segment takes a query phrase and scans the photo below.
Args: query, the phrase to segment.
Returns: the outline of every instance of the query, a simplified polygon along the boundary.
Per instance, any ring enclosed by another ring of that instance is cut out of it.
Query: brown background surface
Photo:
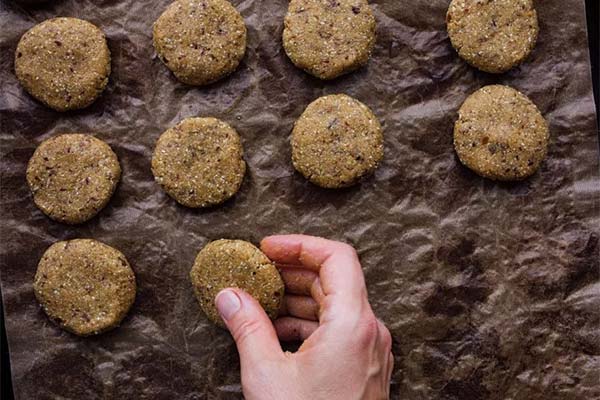
[[[151,25],[170,1],[89,1],[59,0],[44,6],[22,6],[8,1],[0,3],[1,155],[1,279],[15,393],[18,399],[72,398],[167,399],[240,398],[239,365],[235,347],[228,334],[209,323],[196,304],[187,275],[197,252],[208,241],[224,237],[258,241],[269,233],[302,232],[353,243],[361,256],[372,305],[393,333],[396,364],[391,391],[394,399],[584,399],[600,397],[599,278],[599,162],[583,0],[546,0],[537,2],[541,29],[538,45],[526,64],[499,77],[477,72],[456,57],[445,32],[446,0],[372,1],[378,24],[378,41],[369,67],[332,82],[321,82],[296,69],[284,55],[280,38],[287,0],[234,0],[248,27],[248,50],[241,67],[229,78],[206,88],[191,88],[177,82],[155,56],[151,42]],[[32,282],[38,260],[49,245],[60,239],[92,237],[122,250],[134,268],[139,287],[136,303],[120,328],[95,338],[77,338],[52,325],[34,300]],[[499,184],[478,177],[460,165],[452,149],[452,129],[458,107],[471,92],[488,83],[506,83],[529,95],[549,121],[552,139],[547,160],[538,174],[521,184]],[[20,35],[36,23],[53,16],[75,16],[90,20],[106,33],[113,58],[111,79],[105,94],[87,110],[62,114],[46,109],[21,90],[12,71],[13,53]],[[320,95],[347,92],[372,107],[385,129],[385,160],[374,176],[355,188],[329,192],[313,186],[292,170],[288,138],[293,123],[309,102]],[[153,146],[160,133],[187,116],[221,117],[237,129],[243,140],[249,171],[239,194],[224,206],[206,211],[193,211],[176,205],[155,183],[149,168]],[[40,141],[60,132],[90,132],[109,142],[119,157],[124,173],[111,204],[91,221],[76,228],[52,222],[34,207],[24,178],[27,161]]]

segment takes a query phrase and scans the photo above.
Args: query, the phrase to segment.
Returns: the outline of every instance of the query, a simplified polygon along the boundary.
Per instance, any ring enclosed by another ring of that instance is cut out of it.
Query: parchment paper
[[[369,67],[332,82],[320,82],[294,67],[285,56],[280,39],[287,0],[234,0],[248,27],[248,52],[237,73],[207,88],[191,88],[177,82],[155,56],[151,42],[151,25],[170,1],[91,1],[57,0],[44,5],[21,6],[11,1],[1,2],[0,77],[2,212],[1,279],[14,384],[17,399],[189,399],[240,398],[238,355],[228,333],[211,325],[198,308],[187,276],[196,254],[208,241],[220,238],[241,238],[255,243],[268,234],[301,232],[346,241],[358,248],[375,312],[392,330],[396,365],[392,386],[393,399],[590,399],[599,397],[600,338],[599,333],[599,158],[590,76],[583,0],[546,0],[537,2],[541,31],[537,47],[525,65],[499,77],[478,72],[460,60],[451,47],[444,27],[448,0],[372,1],[378,24],[377,44]],[[134,268],[139,288],[136,302],[120,328],[97,337],[79,338],[60,330],[48,320],[33,297],[32,282],[39,257],[54,241],[79,237],[95,238],[122,250]],[[499,184],[480,178],[459,164],[452,146],[452,130],[459,106],[470,93],[488,83],[506,83],[529,95],[549,121],[552,137],[548,157],[539,173],[521,184]],[[106,33],[112,54],[112,73],[107,90],[93,106],[82,111],[63,114],[49,110],[32,99],[19,86],[13,72],[13,54],[20,35],[36,23],[54,16],[77,16],[94,22]],[[331,191],[316,188],[294,172],[290,159],[289,136],[293,123],[309,102],[323,94],[346,92],[371,106],[385,128],[385,161],[372,178],[349,190]],[[164,130],[188,116],[215,116],[229,122],[242,136],[249,171],[239,194],[220,208],[197,212],[177,205],[155,184],[149,166],[155,141]],[[89,223],[74,228],[51,221],[35,208],[25,181],[26,163],[40,141],[61,132],[90,132],[107,141],[117,153],[124,171],[122,181],[108,207]]]

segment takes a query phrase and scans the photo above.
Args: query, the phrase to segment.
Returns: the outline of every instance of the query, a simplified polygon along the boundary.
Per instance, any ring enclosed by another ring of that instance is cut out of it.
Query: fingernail
[[[220,315],[224,320],[228,320],[239,310],[241,306],[241,302],[239,298],[236,293],[231,290],[225,289],[218,293],[216,300],[216,306]]]

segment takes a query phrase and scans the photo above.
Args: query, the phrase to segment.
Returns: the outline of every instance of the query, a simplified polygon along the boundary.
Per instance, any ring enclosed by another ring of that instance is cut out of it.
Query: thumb
[[[274,327],[266,313],[257,301],[243,290],[235,288],[228,288],[221,291],[217,294],[215,302],[220,315],[234,339],[240,356],[241,369],[250,368],[266,360],[283,354]]]

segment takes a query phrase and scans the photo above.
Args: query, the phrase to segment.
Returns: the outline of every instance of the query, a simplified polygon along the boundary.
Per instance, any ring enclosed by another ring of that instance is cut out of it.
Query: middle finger
[[[311,287],[318,275],[313,271],[302,268],[301,267],[285,266],[278,265],[278,267],[286,288],[286,293],[293,293],[291,294],[310,296],[311,294]]]
[[[318,305],[314,299],[308,296],[297,296],[299,295],[286,294],[284,297],[283,307],[279,315],[288,315],[299,318],[312,321],[318,321]]]

